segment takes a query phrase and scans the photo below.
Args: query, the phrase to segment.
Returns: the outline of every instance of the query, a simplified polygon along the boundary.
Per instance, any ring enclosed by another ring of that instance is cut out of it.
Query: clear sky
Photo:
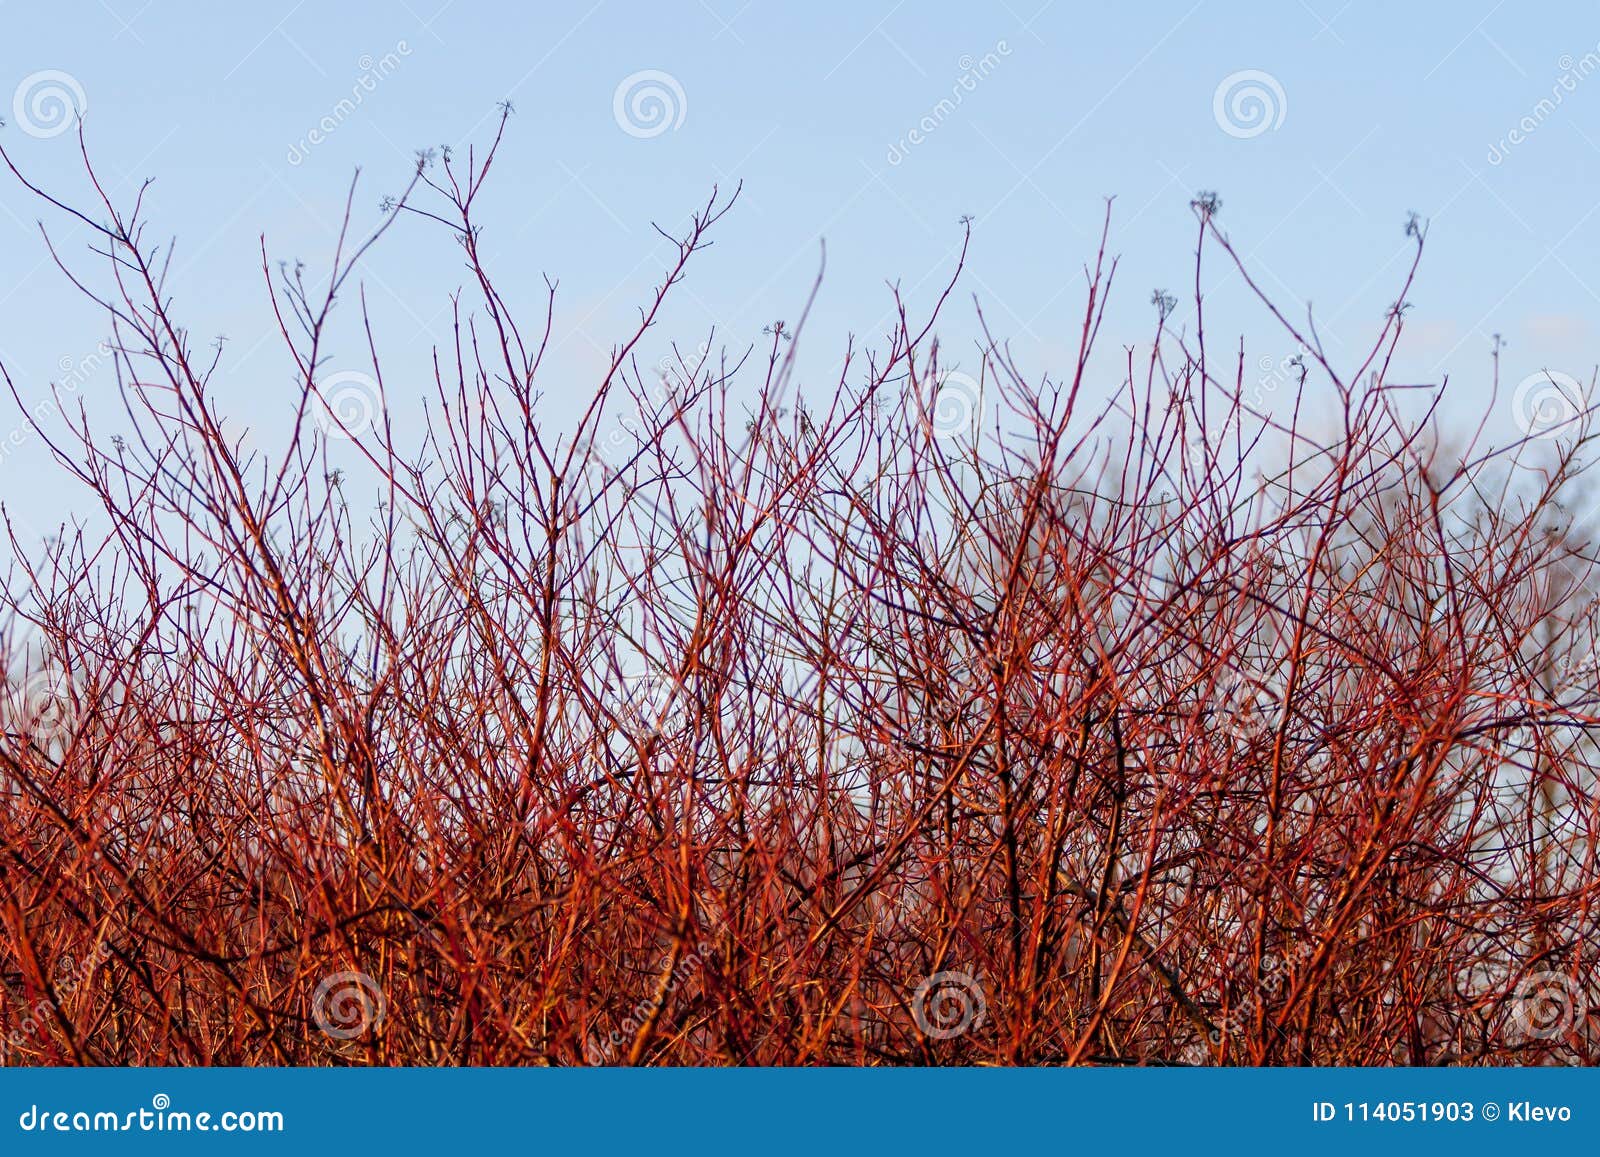
[[[851,331],[870,344],[886,327],[890,280],[924,308],[951,268],[965,214],[975,219],[971,263],[946,328],[953,346],[971,340],[973,294],[1026,369],[1066,368],[1105,196],[1116,196],[1111,246],[1123,259],[1106,348],[1149,340],[1152,288],[1192,289],[1195,191],[1219,192],[1222,224],[1292,315],[1312,301],[1334,354],[1353,354],[1394,300],[1411,248],[1402,230],[1409,210],[1431,223],[1402,372],[1417,381],[1449,372],[1466,400],[1485,400],[1491,333],[1503,333],[1508,380],[1550,367],[1586,380],[1600,351],[1600,18],[1593,3],[1405,5],[1319,0],[1244,6],[1208,0],[1094,6],[1032,0],[991,3],[631,3],[620,0],[542,6],[418,0],[381,4],[172,4],[130,0],[54,5],[2,0],[0,140],[39,183],[81,197],[75,128],[53,135],[61,96],[84,107],[89,150],[122,200],[147,176],[151,233],[178,235],[171,292],[198,341],[229,336],[222,391],[243,420],[269,422],[289,397],[289,364],[270,334],[257,246],[323,270],[351,171],[362,168],[357,221],[375,224],[380,197],[403,186],[415,148],[487,141],[498,100],[517,110],[484,206],[485,245],[510,297],[536,309],[545,272],[560,281],[556,349],[545,384],[555,406],[587,392],[606,350],[625,334],[668,252],[650,223],[676,228],[716,183],[746,186],[646,353],[653,360],[671,338],[693,347],[712,324],[733,348],[758,339],[765,323],[798,314],[827,239],[827,278],[807,341],[808,368],[821,378]],[[8,177],[0,182],[0,352],[30,398],[87,355],[107,328],[49,265],[35,223],[43,209]],[[439,232],[412,221],[392,231],[361,272],[401,410],[424,392],[427,345],[447,332],[446,294],[464,280],[458,253]],[[1292,352],[1264,314],[1247,306],[1219,263],[1207,277],[1218,302],[1207,326],[1226,346],[1244,334],[1252,362]],[[43,451],[29,443],[0,460],[0,495],[54,518],[73,496],[32,485]],[[97,275],[81,230],[43,213],[66,253]],[[78,392],[112,429],[117,405],[101,373]],[[641,71],[668,108],[618,88]],[[360,348],[349,329],[334,362],[359,364]]]

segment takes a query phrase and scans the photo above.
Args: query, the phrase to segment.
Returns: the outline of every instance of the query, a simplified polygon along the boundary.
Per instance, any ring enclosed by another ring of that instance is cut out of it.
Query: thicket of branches
[[[793,328],[734,356],[694,337],[664,366],[641,365],[660,309],[730,202],[714,194],[676,243],[676,257],[575,424],[546,424],[540,372],[556,312],[514,317],[489,270],[474,209],[501,137],[486,152],[424,161],[377,231],[451,230],[468,269],[449,346],[433,359],[425,438],[351,421],[327,394],[329,316],[369,242],[343,238],[325,275],[261,263],[300,399],[294,437],[270,452],[241,443],[227,413],[223,353],[195,345],[164,285],[165,251],[144,236],[141,198],[73,206],[11,171],[54,214],[92,230],[94,255],[57,253],[62,270],[107,312],[118,386],[38,420],[7,372],[22,418],[99,510],[24,554],[8,585],[8,713],[0,754],[0,1028],[7,1064],[1592,1063],[1599,1059],[1594,668],[1582,497],[1586,414],[1562,437],[1530,441],[1506,422],[1441,434],[1434,390],[1420,418],[1387,374],[1407,313],[1398,303],[1359,364],[1334,366],[1311,325],[1271,311],[1301,353],[1269,414],[1253,404],[1240,349],[1208,350],[1203,321],[1175,333],[1167,295],[1113,398],[1089,365],[1116,269],[1105,250],[1085,271],[1080,357],[1060,377],[1034,381],[992,340],[958,369],[906,307],[879,348],[846,352],[834,382],[798,386]],[[1240,263],[1205,195],[1195,201],[1197,260]],[[370,324],[364,372],[380,394],[395,375]],[[95,428],[119,401],[117,436]],[[1302,418],[1313,398],[1337,420]]]

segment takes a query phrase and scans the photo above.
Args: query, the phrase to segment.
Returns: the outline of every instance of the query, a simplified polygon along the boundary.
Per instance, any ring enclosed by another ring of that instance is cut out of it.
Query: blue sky
[[[924,308],[951,269],[966,214],[976,228],[969,267],[944,329],[952,348],[970,349],[974,294],[1023,367],[1036,373],[1067,367],[1105,197],[1115,195],[1111,248],[1122,260],[1105,349],[1149,341],[1152,288],[1192,288],[1195,191],[1221,193],[1221,223],[1293,317],[1311,301],[1334,354],[1352,356],[1394,299],[1411,250],[1402,228],[1410,210],[1432,225],[1400,373],[1419,382],[1449,372],[1467,401],[1485,401],[1491,333],[1504,334],[1509,381],[1548,367],[1588,380],[1600,311],[1600,22],[1592,5],[1542,5],[1536,21],[1514,5],[1483,0],[1445,7],[1306,0],[1266,7],[1186,2],[1094,7],[1026,0],[989,4],[585,3],[543,7],[455,3],[198,5],[118,0],[54,7],[0,3],[0,140],[36,181],[78,197],[85,191],[72,130],[59,134],[28,98],[49,87],[83,103],[90,152],[122,201],[145,176],[151,233],[179,237],[171,290],[197,341],[229,336],[222,393],[244,422],[270,422],[289,395],[289,363],[272,338],[257,246],[323,270],[351,171],[362,168],[357,222],[375,224],[380,197],[403,186],[416,147],[487,141],[500,99],[517,109],[483,208],[487,250],[510,298],[539,309],[543,273],[559,279],[556,349],[544,384],[555,408],[586,394],[609,346],[624,336],[668,252],[650,223],[676,228],[716,183],[746,187],[645,352],[652,361],[672,338],[692,348],[711,328],[737,349],[774,319],[796,317],[826,238],[829,267],[806,345],[808,373],[824,382],[849,332],[871,345],[888,323],[889,281]],[[27,397],[44,397],[60,367],[90,354],[106,326],[49,265],[34,223],[42,214],[67,253],[93,272],[80,232],[43,210],[11,179],[0,180],[0,352]],[[447,293],[463,283],[459,254],[440,232],[409,221],[389,235],[361,271],[381,343],[401,372],[389,401],[404,417],[424,390],[427,347],[447,333]],[[1216,262],[1207,272],[1208,330],[1225,347],[1243,337],[1253,364],[1293,350]],[[664,73],[670,124],[621,123],[615,109],[619,84],[643,71]],[[44,451],[29,443],[0,462],[0,493],[53,514],[71,495],[24,494]],[[1240,72],[1270,103],[1265,124],[1218,113],[1218,87]],[[100,374],[79,392],[111,429],[117,404]],[[360,361],[353,327],[334,360]]]

